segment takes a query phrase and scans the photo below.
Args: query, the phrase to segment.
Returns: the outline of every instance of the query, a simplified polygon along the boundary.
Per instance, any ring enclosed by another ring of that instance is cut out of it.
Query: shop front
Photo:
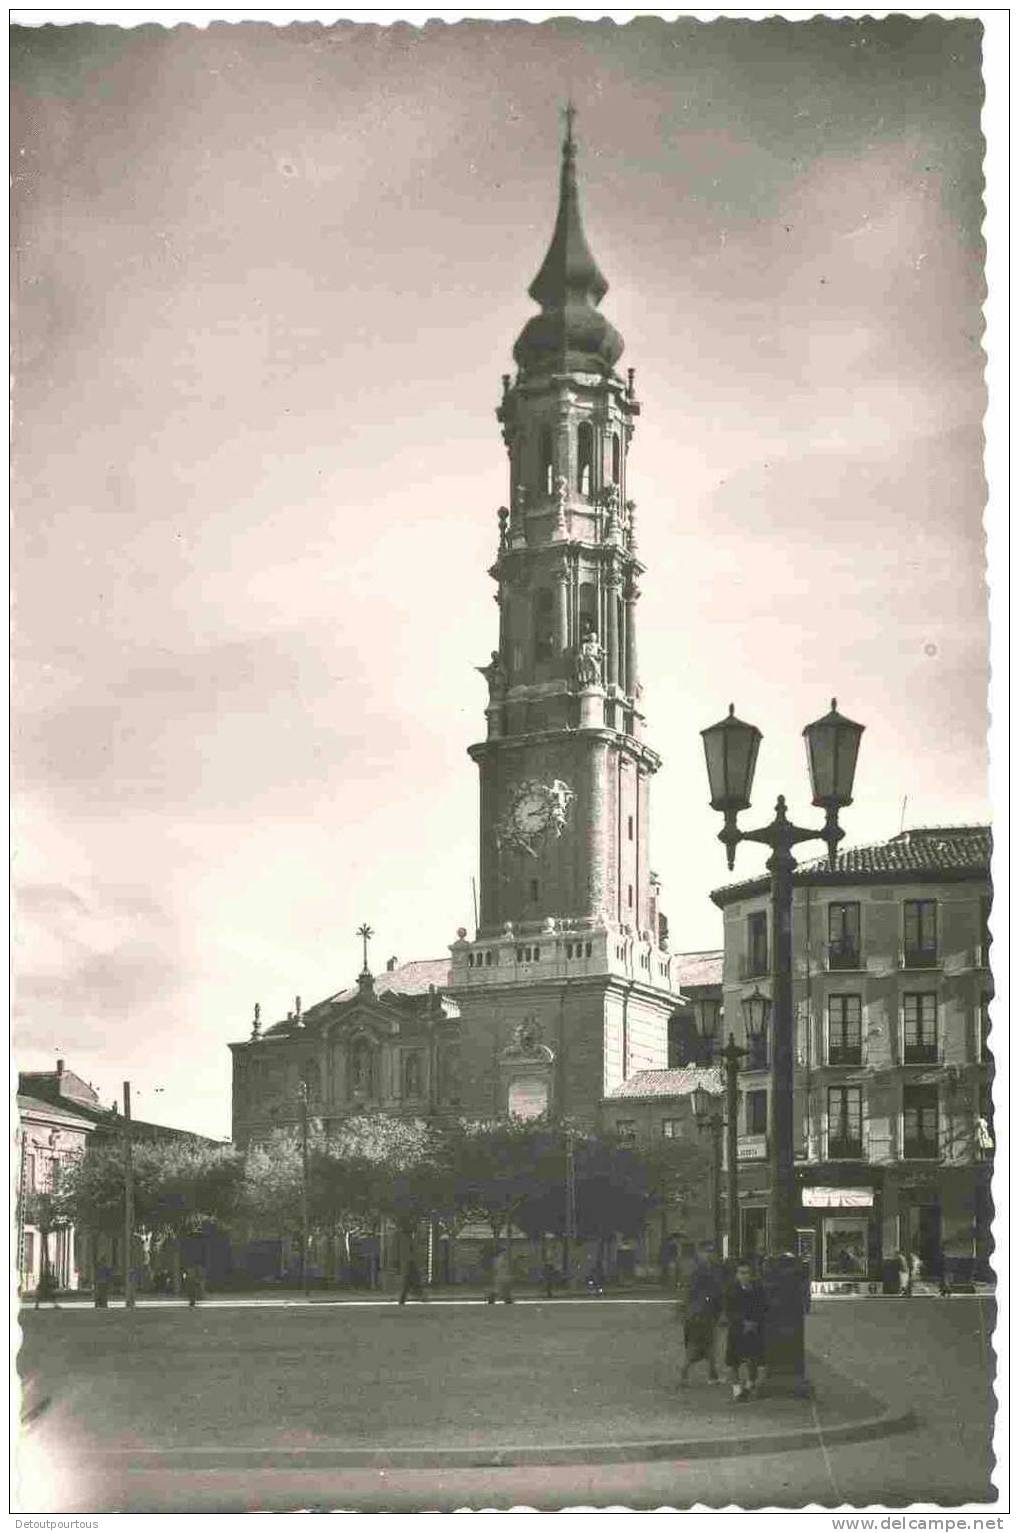
[[[817,1167],[815,1175],[800,1187],[800,1209],[797,1225],[798,1252],[807,1262],[817,1291],[868,1291],[881,1285],[881,1192],[879,1180],[862,1168],[849,1168],[854,1174],[851,1181],[841,1167]]]

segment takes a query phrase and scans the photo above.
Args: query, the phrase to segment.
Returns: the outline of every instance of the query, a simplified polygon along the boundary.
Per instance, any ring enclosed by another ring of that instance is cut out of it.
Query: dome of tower
[[[529,295],[541,305],[542,312],[528,320],[515,345],[513,355],[521,372],[578,371],[611,372],[623,351],[623,338],[596,308],[609,288],[587,243],[582,224],[576,176],[576,145],[572,135],[572,112],[568,112],[568,131],[563,144],[559,204],[552,240],[540,270],[529,289]]]

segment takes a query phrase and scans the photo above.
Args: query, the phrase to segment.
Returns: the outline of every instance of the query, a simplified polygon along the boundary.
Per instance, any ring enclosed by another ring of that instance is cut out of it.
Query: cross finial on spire
[[[368,942],[375,935],[369,924],[365,921],[357,930],[357,935],[362,938],[363,948],[363,964],[362,973],[366,974],[370,973],[368,962]]]
[[[566,105],[562,110],[562,114],[565,120],[566,126],[566,133],[564,143],[564,147],[573,147],[574,142],[573,137],[573,123],[578,111],[573,104],[572,100],[568,100]]]

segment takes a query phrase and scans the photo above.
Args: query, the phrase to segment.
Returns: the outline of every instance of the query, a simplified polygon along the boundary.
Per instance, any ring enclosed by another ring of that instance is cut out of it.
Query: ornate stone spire
[[[567,371],[610,373],[624,350],[622,338],[596,309],[609,288],[586,241],[581,216],[576,171],[576,142],[573,136],[574,107],[566,107],[567,128],[562,147],[559,205],[551,243],[541,267],[528,292],[543,310],[527,323],[514,348],[514,357],[523,372]]]

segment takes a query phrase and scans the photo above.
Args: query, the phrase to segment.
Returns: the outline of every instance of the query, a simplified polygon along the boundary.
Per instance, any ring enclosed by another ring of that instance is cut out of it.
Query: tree
[[[40,1267],[35,1296],[35,1305],[37,1309],[41,1299],[52,1298],[56,1290],[56,1281],[50,1265],[49,1243],[52,1232],[69,1226],[70,1220],[66,1206],[58,1186],[50,1190],[40,1190],[26,1194],[23,1203],[23,1220],[38,1231],[40,1238]]]
[[[59,1197],[68,1221],[87,1236],[87,1245],[91,1255],[93,1284],[96,1279],[96,1265],[98,1245],[102,1236],[114,1237],[123,1231],[125,1187],[123,1147],[115,1143],[94,1141],[74,1159],[64,1163],[59,1186]]]
[[[136,1223],[158,1238],[170,1238],[174,1289],[180,1292],[183,1242],[185,1235],[198,1232],[209,1222],[230,1222],[240,1203],[244,1164],[234,1148],[176,1139],[154,1141],[134,1145],[134,1170]]]
[[[245,1155],[235,1215],[236,1222],[253,1229],[269,1232],[279,1238],[293,1238],[299,1234],[301,1223],[302,1162],[300,1141],[288,1130],[276,1130],[266,1140],[251,1144]]]
[[[462,1121],[447,1132],[455,1206],[469,1218],[477,1218],[489,1224],[497,1247],[505,1231],[508,1242],[513,1225],[519,1223],[526,1205],[538,1203],[548,1190],[550,1176],[563,1133],[545,1118],[529,1120],[509,1118],[474,1122]]]
[[[355,1235],[376,1232],[383,1218],[392,1217],[402,1235],[410,1235],[421,1218],[427,1216],[435,1182],[437,1164],[434,1138],[423,1121],[397,1119],[378,1114],[361,1114],[344,1121],[338,1132],[317,1146],[309,1164],[310,1200],[318,1222],[328,1228],[331,1238],[342,1237],[348,1262],[350,1258],[350,1239]]]

